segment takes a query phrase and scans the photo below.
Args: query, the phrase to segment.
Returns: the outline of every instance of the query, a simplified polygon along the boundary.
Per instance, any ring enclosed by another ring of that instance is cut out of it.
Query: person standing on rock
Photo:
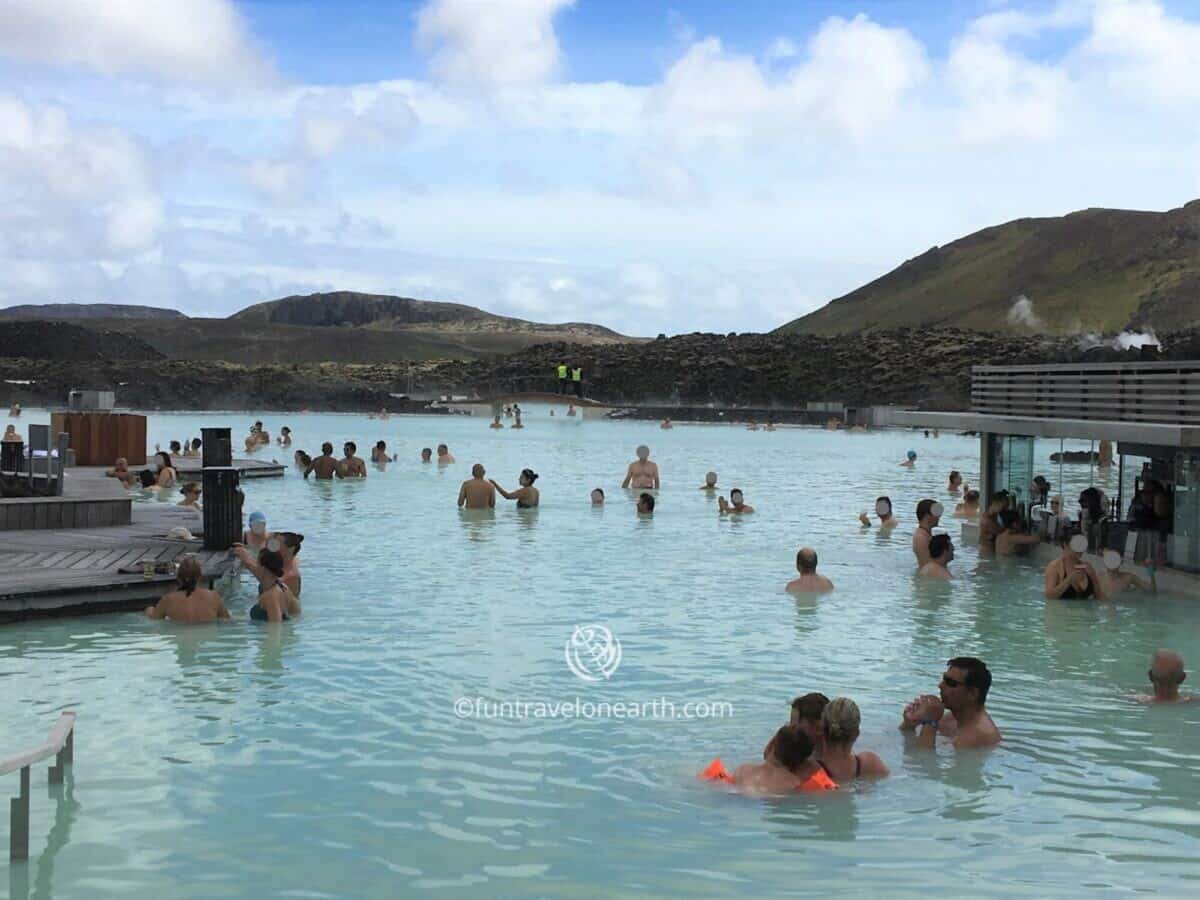
[[[648,489],[660,489],[660,476],[657,464],[648,460],[650,452],[648,446],[640,445],[636,451],[637,458],[628,467],[627,472],[621,488]]]
[[[576,365],[571,369],[571,379],[573,383],[575,396],[578,398],[582,398],[582,368]]]

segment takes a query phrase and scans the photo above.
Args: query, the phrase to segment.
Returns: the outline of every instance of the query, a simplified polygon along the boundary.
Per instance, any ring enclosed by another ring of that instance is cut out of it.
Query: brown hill
[[[0,320],[18,319],[29,320],[113,319],[167,319],[186,318],[179,310],[135,305],[115,304],[97,304],[53,303],[51,304],[26,304],[0,309]]]

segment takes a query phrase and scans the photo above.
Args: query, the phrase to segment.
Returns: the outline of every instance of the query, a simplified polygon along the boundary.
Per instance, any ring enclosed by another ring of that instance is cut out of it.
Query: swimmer
[[[356,478],[367,479],[367,471],[365,462],[356,456],[357,445],[352,441],[347,441],[344,445],[344,457],[337,464],[336,474],[339,479]]]
[[[776,431],[776,427],[772,421],[768,421],[765,426],[764,430],[768,432],[772,432]]]
[[[427,447],[421,450],[421,462],[424,464],[428,464],[432,462],[432,449]]]
[[[504,429],[505,426],[502,424],[500,415],[495,415],[493,420],[489,427],[491,429]]]
[[[912,450],[907,451],[907,457],[905,461],[901,462],[898,466],[902,467],[913,468],[918,454]]]
[[[989,505],[979,519],[979,531],[978,542],[981,549],[985,552],[995,550],[996,537],[1004,530],[1003,514],[1009,507],[1010,499],[1007,490],[999,490],[992,494]]]
[[[826,773],[814,757],[814,745],[808,735],[797,725],[785,725],[778,730],[771,741],[771,752],[762,763],[744,763],[735,770],[730,780],[745,792],[758,795],[791,793],[797,791],[816,791],[837,790],[837,785]]]
[[[138,477],[141,488],[149,490],[158,490],[159,486],[154,472],[149,469],[144,469],[139,472]]]
[[[952,577],[947,565],[954,557],[954,551],[950,537],[944,533],[932,536],[928,543],[928,550],[929,560],[916,572],[919,576],[951,581]]]
[[[963,486],[963,480],[959,470],[951,470],[948,479],[948,492],[952,494],[959,494]]]
[[[757,423],[752,421],[747,425],[747,430],[756,432],[760,429]]]
[[[280,532],[272,536],[261,549],[252,551],[242,544],[234,543],[232,551],[242,564],[259,582],[261,590],[273,583],[276,578],[280,578],[298,601],[301,592],[302,580],[296,556],[300,551],[304,535],[292,532]],[[278,552],[283,561],[283,573],[278,575],[263,568],[258,559],[264,549]]]
[[[829,700],[823,693],[812,692],[793,699],[790,704],[789,725],[796,726],[805,733],[813,744],[815,755],[819,758],[824,751],[824,743],[822,717]],[[764,760],[768,758],[774,747],[774,737],[765,746],[763,753]]]
[[[957,504],[953,513],[953,518],[964,519],[974,519],[978,517],[979,513],[979,507],[980,495],[979,490],[966,490],[963,495],[963,501]]]
[[[260,591],[257,601],[251,608],[249,613],[251,620],[274,622],[286,621],[300,614],[300,605],[298,600],[282,579],[285,571],[283,557],[278,551],[263,549],[259,554],[258,565],[272,581]]]
[[[879,527],[881,531],[889,531],[897,526],[898,521],[893,514],[893,508],[889,497],[881,496],[876,499],[875,509],[876,514],[879,519]],[[871,522],[867,512],[863,510],[858,518],[864,527],[871,527]]]
[[[277,439],[277,443],[282,447],[290,447],[292,443],[291,436],[291,430],[287,425],[280,428],[280,435]]]
[[[125,457],[115,459],[114,468],[105,471],[106,476],[115,478],[121,482],[124,486],[129,487],[133,485],[138,481],[138,477],[128,469],[128,463]]]
[[[386,442],[383,440],[378,440],[372,451],[371,458],[373,463],[380,464],[384,464],[395,461],[396,456],[389,456],[387,452]]]
[[[165,594],[156,604],[145,609],[144,614],[151,619],[170,619],[177,622],[189,624],[211,622],[220,619],[230,619],[230,615],[219,593],[197,586],[203,573],[200,564],[194,557],[188,556],[180,562],[177,573],[178,589]]]
[[[660,485],[659,469],[656,463],[649,461],[649,447],[640,444],[636,451],[637,459],[628,466],[627,473],[621,485],[622,489],[631,487],[638,489],[659,489]]]
[[[19,403],[14,403],[10,406],[9,415],[11,417],[16,418],[20,417],[21,413],[21,407]]]
[[[642,493],[639,497],[636,506],[637,515],[642,515],[649,516],[653,514],[656,505],[654,497],[648,493]]]
[[[1082,556],[1088,549],[1087,539],[1082,535],[1071,535],[1064,533],[1061,539],[1061,555],[1049,563],[1044,572],[1044,592],[1046,599],[1106,599],[1104,586],[1092,566],[1082,560]]]
[[[22,442],[22,438],[18,434],[14,425],[8,424],[2,438],[0,438],[0,442]]]
[[[169,455],[165,452],[160,452],[156,454],[156,463],[158,468],[157,479],[158,486],[164,488],[171,488],[175,486],[177,482],[177,471],[173,466]]]
[[[834,585],[829,579],[817,573],[818,557],[816,552],[811,548],[806,547],[799,550],[796,557],[796,566],[800,577],[792,580],[785,587],[786,592],[795,594],[802,593],[808,594],[827,593],[834,590]]]
[[[889,770],[878,754],[868,751],[857,754],[853,753],[853,746],[860,734],[861,724],[861,715],[856,703],[848,698],[834,698],[825,708],[821,719],[824,736],[824,747],[819,758],[819,763],[832,780],[843,783],[860,778],[880,778],[889,776]]]
[[[303,450],[296,450],[294,454],[294,463],[297,468],[303,470],[307,469],[312,464],[312,458]]]
[[[922,567],[930,561],[929,544],[932,537],[932,529],[938,526],[940,518],[944,510],[941,504],[931,499],[924,499],[918,503],[916,510],[918,525],[912,536],[912,549],[916,558],[918,567]]]
[[[900,730],[907,733],[917,732],[917,746],[926,749],[934,749],[938,734],[951,739],[956,750],[988,747],[1000,742],[1002,736],[984,706],[992,681],[991,675],[983,661],[970,657],[957,657],[948,661],[947,668],[939,685],[939,696],[925,695],[914,699],[904,708]]]
[[[506,499],[517,500],[517,509],[525,509],[534,508],[539,505],[540,493],[533,485],[539,476],[531,469],[525,467],[519,475],[519,488],[513,492],[506,492],[494,479],[489,479],[489,483]]]
[[[475,463],[472,468],[472,478],[462,482],[457,502],[459,508],[474,509],[495,508],[496,490],[492,483],[484,479],[486,472],[483,464]]]
[[[660,429],[667,430],[674,428],[669,417],[666,417],[660,425]]]
[[[247,521],[248,529],[243,532],[242,543],[257,552],[266,547],[268,541],[272,538],[272,534],[267,530],[267,520],[264,513],[256,510],[250,513]]]
[[[719,512],[720,515],[734,514],[748,514],[754,512],[754,508],[744,503],[743,492],[738,488],[734,488],[730,493],[730,499],[728,503],[723,496],[718,498]]]
[[[590,496],[592,507],[598,507],[603,506],[605,501],[605,494],[602,488],[597,487],[592,490]]]
[[[1142,695],[1137,698],[1142,703],[1173,703],[1190,702],[1196,699],[1194,695],[1180,695],[1179,686],[1187,679],[1182,657],[1177,652],[1159,649],[1153,656],[1150,668],[1147,673],[1153,689],[1153,695]]]
[[[199,500],[202,492],[200,485],[196,482],[188,482],[182,487],[180,492],[184,498],[177,505],[179,506],[192,508],[198,511],[202,510]]]
[[[718,489],[717,480],[718,482],[718,474],[714,471],[708,471],[705,476],[705,484],[700,487],[700,489],[708,492],[712,492]]]
[[[322,446],[322,455],[312,460],[305,469],[303,476],[306,480],[310,473],[315,472],[317,480],[332,480],[338,470],[338,461],[333,456],[333,445],[329,442],[324,442]]]
[[[438,445],[437,449],[438,459],[438,464],[441,465],[453,464],[457,461],[450,453],[447,445],[443,443]]]
[[[1000,513],[1004,530],[995,536],[995,551],[997,556],[1007,556],[1020,554],[1025,552],[1024,548],[1040,544],[1042,539],[1035,535],[1020,532],[1020,516],[1016,510],[1006,509]]]
[[[576,410],[573,404],[569,404],[566,414],[569,417],[574,417],[577,415]]]
[[[1148,558],[1144,564],[1150,579],[1149,584],[1132,573],[1120,571],[1122,557],[1118,551],[1109,549],[1103,553],[1104,571],[1099,575],[1106,598],[1113,599],[1134,585],[1146,593],[1157,593],[1157,586],[1154,564]]]

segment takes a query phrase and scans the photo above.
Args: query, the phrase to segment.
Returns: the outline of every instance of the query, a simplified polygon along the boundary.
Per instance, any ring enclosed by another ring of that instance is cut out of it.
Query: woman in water
[[[294,454],[294,463],[296,467],[302,470],[307,470],[311,466],[312,460],[308,453],[302,450],[296,450]]]
[[[510,493],[504,489],[493,479],[488,480],[505,499],[516,500],[518,509],[525,509],[538,507],[540,495],[538,489],[532,486],[539,476],[531,469],[527,468],[522,470],[519,479],[520,487],[515,491]]]
[[[958,470],[950,470],[948,482],[948,491],[952,494],[957,494],[961,493],[963,482],[962,476]]]
[[[199,502],[198,502],[202,492],[198,483],[194,482],[188,482],[182,487],[180,492],[183,496],[183,500],[177,505],[185,507],[189,507],[198,510],[203,510]]]
[[[825,708],[822,714],[822,727],[825,739],[825,745],[819,763],[834,782],[845,783],[860,777],[886,777],[890,772],[878,754],[869,751],[858,754],[853,753],[853,746],[860,733],[861,718],[859,709],[853,700],[846,698],[834,698]]]
[[[918,454],[912,450],[908,450],[906,456],[906,460],[899,464],[900,467],[904,467],[913,468]]]
[[[279,578],[296,598],[300,597],[302,581],[296,558],[305,536],[292,532],[280,532],[273,535],[265,548],[260,551],[253,551],[241,544],[233,544],[233,552],[247,570],[259,581],[260,589],[264,589]],[[255,556],[267,551],[279,553],[283,560],[283,573],[277,574],[263,568]]]
[[[175,486],[177,482],[177,473],[172,464],[170,456],[165,452],[161,451],[156,454],[156,459],[158,471],[156,482],[159,487],[166,488],[171,488]]]
[[[250,618],[254,620],[274,622],[285,621],[300,614],[300,605],[298,600],[282,579],[284,574],[284,561],[282,555],[277,551],[266,549],[259,554],[258,566],[267,573],[275,578],[261,590],[256,603],[250,610]]]
[[[1045,568],[1045,595],[1047,599],[1105,599],[1104,587],[1093,567],[1082,560],[1082,554],[1087,550],[1087,541],[1083,535],[1077,534],[1069,537],[1064,533],[1062,541],[1062,554]]]
[[[221,596],[215,591],[197,587],[202,574],[200,563],[193,557],[188,556],[180,563],[177,573],[178,589],[163,596],[156,605],[145,608],[145,616],[155,619],[169,618],[174,621],[188,623],[198,623],[230,618],[230,614],[224,605]]]

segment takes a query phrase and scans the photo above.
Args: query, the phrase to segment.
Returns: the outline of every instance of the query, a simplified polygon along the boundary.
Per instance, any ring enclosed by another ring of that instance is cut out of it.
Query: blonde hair
[[[835,698],[826,707],[822,714],[822,725],[827,742],[838,744],[853,743],[860,734],[861,717],[859,709],[854,701],[848,698]]]

